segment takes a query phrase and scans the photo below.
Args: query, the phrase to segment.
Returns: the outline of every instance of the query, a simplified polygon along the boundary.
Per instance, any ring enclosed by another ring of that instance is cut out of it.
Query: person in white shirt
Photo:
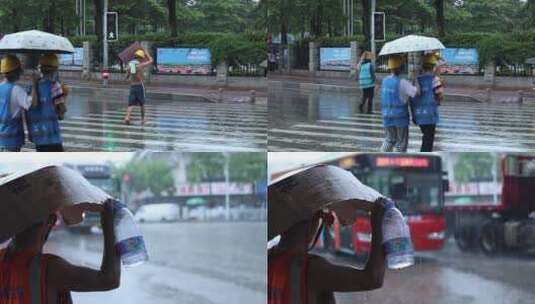
[[[32,81],[33,83],[30,97],[27,93],[25,89],[16,83],[20,78],[23,71],[21,65],[20,61],[15,55],[7,55],[0,61],[0,72],[5,79],[0,83],[0,151],[18,152],[24,144],[25,139],[24,134],[24,130],[22,118],[22,111],[38,105],[38,101],[36,87],[38,76],[36,73],[32,73]]]
[[[385,138],[381,150],[383,152],[406,152],[408,144],[409,111],[408,106],[408,99],[417,96],[419,90],[408,81],[400,78],[402,61],[401,56],[397,55],[393,55],[388,60],[388,66],[392,74],[384,78],[382,82],[381,93],[381,108],[383,123],[385,130]]]

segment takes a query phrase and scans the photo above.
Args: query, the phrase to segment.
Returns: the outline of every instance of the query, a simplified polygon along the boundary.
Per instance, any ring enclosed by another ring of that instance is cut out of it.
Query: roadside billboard
[[[84,50],[82,47],[78,47],[73,49],[76,51],[72,54],[60,54],[58,57],[60,64],[60,68],[63,69],[79,69],[81,68],[83,64],[83,60]]]
[[[158,72],[164,73],[207,75],[212,73],[211,53],[209,49],[193,48],[157,48],[157,57],[156,59]]]
[[[320,48],[320,70],[346,71],[350,71],[351,67],[351,48],[347,47],[339,47],[337,48],[331,47],[327,48]]]
[[[441,72],[444,74],[457,74],[474,75],[479,74],[479,58],[478,54],[477,49],[473,48],[465,49],[467,48],[448,48],[441,50],[441,57],[447,62],[441,66]]]

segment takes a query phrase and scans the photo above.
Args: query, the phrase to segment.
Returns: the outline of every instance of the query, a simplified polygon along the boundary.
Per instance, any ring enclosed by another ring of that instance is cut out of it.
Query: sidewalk
[[[277,81],[288,83],[298,83],[302,86],[314,86],[322,89],[329,88],[333,90],[344,92],[348,92],[360,94],[355,76],[344,78],[315,77],[304,75],[288,75],[276,73],[271,73],[268,76],[268,82]],[[446,90],[446,98],[462,98],[463,100],[470,99],[477,102],[487,102],[489,93],[486,89],[467,86],[450,86],[446,83],[445,92]],[[498,89],[490,89],[490,102],[505,103],[513,103],[518,102],[518,90]],[[531,87],[523,88],[523,102],[535,102],[535,90]],[[381,75],[378,75],[378,80],[376,84],[376,88],[380,87]]]
[[[148,94],[167,94],[182,95],[199,96],[214,102],[236,103],[251,102],[251,90],[242,90],[234,88],[223,88],[222,99],[220,97],[219,87],[190,86],[178,84],[177,85],[166,83],[156,83],[152,82],[148,84],[145,84],[146,92]],[[109,82],[108,86],[104,87],[101,80],[84,81],[78,79],[61,77],[61,79],[69,86],[76,89],[87,89],[100,90],[113,89],[128,92],[129,88],[129,84],[124,81],[119,82],[117,81]],[[260,104],[267,104],[267,91],[257,90],[255,93],[255,103]]]

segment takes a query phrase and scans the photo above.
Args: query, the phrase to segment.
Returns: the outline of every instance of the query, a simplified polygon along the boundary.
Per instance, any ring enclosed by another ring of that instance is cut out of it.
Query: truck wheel
[[[503,248],[503,236],[501,232],[501,224],[497,223],[487,223],[482,227],[479,242],[480,248],[483,252],[485,254],[489,256],[493,256],[499,253]]]
[[[472,231],[469,227],[461,227],[454,232],[454,237],[456,241],[456,243],[458,247],[461,251],[473,251],[475,248],[473,239],[474,239]]]

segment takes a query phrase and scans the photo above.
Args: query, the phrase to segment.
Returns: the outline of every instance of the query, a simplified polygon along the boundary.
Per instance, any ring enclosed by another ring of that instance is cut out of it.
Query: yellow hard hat
[[[437,54],[433,53],[432,54],[428,54],[424,56],[423,60],[423,64],[426,65],[433,65],[433,66],[437,64],[438,59]]]
[[[42,56],[39,61],[39,64],[42,66],[46,66],[59,67],[59,61],[57,55],[55,54],[50,53]]]
[[[21,66],[20,60],[15,56],[10,54],[8,54],[1,60],[0,67],[0,73],[7,73],[11,72],[15,70]]]
[[[140,49],[141,50],[137,50],[135,53],[135,56],[140,58],[144,58],[145,57],[145,53],[144,51]]]
[[[397,55],[393,55],[388,58],[388,67],[389,69],[393,69],[400,68],[402,64],[402,60],[401,56]]]

